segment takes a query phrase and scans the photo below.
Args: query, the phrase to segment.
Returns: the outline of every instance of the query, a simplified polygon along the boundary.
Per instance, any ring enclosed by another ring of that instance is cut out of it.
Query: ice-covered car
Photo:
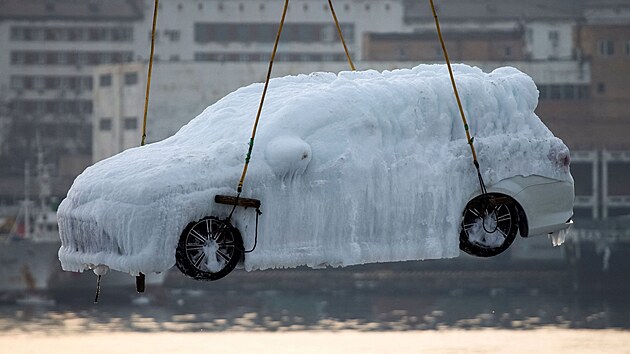
[[[108,268],[136,275],[163,272],[176,264],[181,271],[195,279],[220,279],[241,262],[246,270],[300,266],[323,267],[368,263],[456,257],[462,249],[477,256],[492,256],[505,250],[519,233],[523,237],[556,233],[569,227],[574,196],[573,181],[569,171],[569,149],[552,134],[535,114],[538,92],[532,78],[513,68],[501,68],[489,73],[462,64],[453,67],[489,194],[480,196],[480,186],[450,84],[447,69],[442,65],[420,65],[413,69],[311,74],[273,79],[270,84],[242,197],[259,199],[263,215],[239,207],[228,221],[232,206],[213,202],[217,195],[234,196],[262,89],[262,83],[241,88],[215,103],[170,138],[143,147],[133,148],[88,167],[75,181],[57,212],[62,243],[58,256],[65,271]]]

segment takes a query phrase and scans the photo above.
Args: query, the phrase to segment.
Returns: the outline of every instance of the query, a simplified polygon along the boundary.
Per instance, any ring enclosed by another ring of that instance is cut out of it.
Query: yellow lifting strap
[[[464,125],[467,141],[470,146],[473,158],[473,162],[477,170],[477,171],[482,193],[485,194],[486,190],[481,174],[476,152],[473,141],[470,134],[469,129],[458,91],[455,80],[447,50],[443,39],[435,6],[433,0],[429,0],[433,14],[439,39],[447,65],[454,93],[457,103],[462,121]]]
[[[285,0],[284,6],[279,26],[275,40],[273,50],[271,55],[266,78],[260,102],[254,124],[251,137],[249,143],[249,147],[242,173],[237,189],[237,195],[241,193],[248,166],[250,160],[257,128],[262,110],[266,94],[270,80],[274,61],[279,41],[283,27],[289,3],[289,0]]]
[[[143,126],[142,131],[141,146],[145,146],[146,136],[147,114],[148,110],[149,96],[151,80],[153,63],[155,42],[156,24],[158,9],[158,4],[159,0],[155,0],[154,5],[153,20],[152,25],[151,40],[151,44],[148,70],[146,90],[144,109]]]
[[[338,19],[334,10],[332,0],[328,0],[328,2],[337,30],[344,49],[347,59],[352,71],[356,70],[354,65],[352,61],[342,33],[341,28],[339,24]]]
[[[279,26],[275,40],[269,64],[266,78],[260,102],[254,124],[253,126],[252,133],[249,143],[249,148],[245,159],[245,163],[242,172],[242,174],[237,187],[237,198],[239,197],[242,191],[244,182],[250,161],[257,129],[268,87],[271,76],[274,61],[278,45],[285,20],[289,2],[289,0],[285,0],[284,6]],[[353,72],[355,68],[344,40],[338,20],[333,8],[332,1],[328,0],[329,6],[339,34],[348,61]]]

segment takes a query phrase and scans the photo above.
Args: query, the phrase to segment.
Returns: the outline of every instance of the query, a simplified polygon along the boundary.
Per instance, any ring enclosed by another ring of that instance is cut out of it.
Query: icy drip
[[[210,272],[215,273],[219,272],[225,266],[225,262],[223,259],[219,259],[219,257],[217,253],[219,249],[217,242],[215,240],[209,239],[203,247],[205,259],[205,270]]]

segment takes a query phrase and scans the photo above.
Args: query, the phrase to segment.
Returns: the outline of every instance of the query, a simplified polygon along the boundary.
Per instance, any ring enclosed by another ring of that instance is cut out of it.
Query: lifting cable
[[[152,24],[151,39],[151,43],[147,81],[145,100],[144,108],[143,125],[141,142],[141,146],[145,146],[146,134],[147,116],[148,108],[150,87],[151,81],[154,52],[155,42],[156,24],[158,9],[158,4],[159,0],[155,0],[154,5],[153,20]]]
[[[237,198],[239,197],[242,191],[244,180],[247,172],[248,166],[250,160],[257,128],[261,114],[266,94],[270,80],[274,61],[279,41],[283,27],[289,2],[289,0],[285,0],[284,6],[278,30],[276,36],[272,53],[270,59],[266,78],[260,102],[255,120],[252,131],[252,134],[249,143],[249,148],[245,160],[245,162],[240,180],[237,189]],[[230,217],[234,210],[234,208],[230,214]]]
[[[237,192],[236,201],[233,208],[228,217],[228,221],[230,219],[238,203],[238,199],[242,193],[243,185],[250,161],[257,129],[263,106],[270,80],[274,61],[278,45],[285,20],[289,2],[289,0],[285,0],[284,6],[279,26],[275,40],[269,64],[266,78],[260,102],[250,138],[248,151],[246,155],[245,162],[237,188]],[[354,72],[355,67],[352,61],[347,47],[336,15],[331,0],[328,0],[329,6],[339,35],[348,61],[351,68]]]
[[[151,39],[151,43],[147,81],[145,100],[144,106],[143,123],[141,142],[141,146],[144,146],[146,141],[146,136],[147,116],[149,99],[150,87],[154,54],[155,41],[156,25],[158,10],[158,4],[159,0],[155,0],[154,5],[154,9],[152,22]],[[144,292],[145,288],[145,276],[143,273],[139,273],[136,277],[136,290],[140,293]],[[98,275],[96,293],[94,302],[97,303],[100,292],[101,275]]]
[[[141,146],[145,146],[146,133],[147,114],[151,79],[155,40],[156,24],[158,9],[158,0],[155,0],[154,7],[152,28],[151,35],[151,45],[146,92],[144,108],[143,127],[142,131]],[[139,273],[136,277],[136,290],[140,293],[144,292],[145,288],[145,276],[143,273]],[[101,286],[101,274],[99,273],[97,277],[96,295],[95,293],[94,303],[98,303]]]
[[[454,93],[464,127],[468,143],[471,149],[474,165],[477,171],[479,181],[482,195],[487,193],[487,192],[480,170],[475,149],[473,142],[474,138],[470,136],[469,128],[467,121],[458,92],[446,47],[442,36],[438,18],[433,1],[434,0],[429,0],[433,14],[439,39],[447,65]]]
[[[342,34],[341,28],[338,21],[333,5],[332,0],[328,0],[328,2],[337,30],[344,49],[347,59],[352,71],[356,70],[354,65],[351,59],[346,43]]]

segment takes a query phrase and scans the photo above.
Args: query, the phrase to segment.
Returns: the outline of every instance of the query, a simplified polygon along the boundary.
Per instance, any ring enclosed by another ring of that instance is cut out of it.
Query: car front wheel
[[[183,274],[198,280],[217,280],[223,278],[235,268],[243,255],[243,242],[239,231],[226,220],[221,220],[215,217],[206,217],[198,221],[189,223],[181,234],[176,253],[176,265]]]
[[[518,208],[516,202],[511,198],[504,195],[493,193],[487,193],[479,196],[471,200],[466,206],[464,211],[460,234],[460,249],[465,252],[471,255],[481,257],[490,257],[498,255],[507,249],[515,239],[518,231],[519,217]]]

